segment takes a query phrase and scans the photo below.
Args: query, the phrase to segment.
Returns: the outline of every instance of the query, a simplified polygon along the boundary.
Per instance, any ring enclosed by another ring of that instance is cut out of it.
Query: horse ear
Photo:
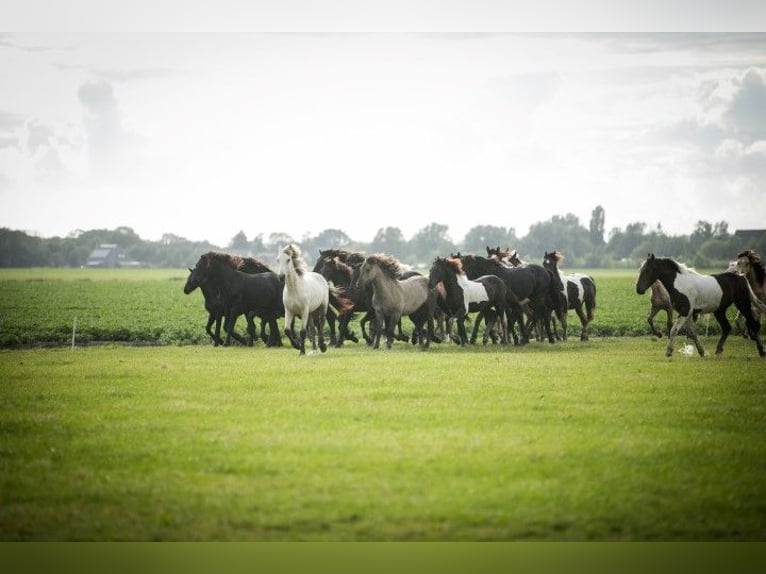
[[[193,272],[194,270],[192,268],[188,267],[186,268],[190,271],[188,272]]]

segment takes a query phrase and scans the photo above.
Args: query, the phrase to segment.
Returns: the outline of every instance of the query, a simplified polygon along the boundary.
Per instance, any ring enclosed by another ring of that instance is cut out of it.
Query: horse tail
[[[353,301],[347,296],[344,289],[334,285],[330,285],[329,289],[330,305],[337,316],[343,315],[354,307]]]
[[[592,321],[594,317],[594,311],[596,307],[596,296],[597,290],[595,280],[589,276],[584,279],[590,283],[591,289],[590,294],[586,294],[586,309],[587,317],[588,321]]]

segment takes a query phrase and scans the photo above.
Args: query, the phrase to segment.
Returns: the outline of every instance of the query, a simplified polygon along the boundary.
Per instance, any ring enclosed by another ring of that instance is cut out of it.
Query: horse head
[[[639,270],[639,274],[636,284],[636,292],[640,295],[644,294],[655,282],[658,278],[656,259],[653,253],[649,253],[646,259],[642,264]]]
[[[200,286],[200,281],[193,268],[188,268],[189,272],[189,275],[184,286],[183,291],[187,295],[191,293]]]

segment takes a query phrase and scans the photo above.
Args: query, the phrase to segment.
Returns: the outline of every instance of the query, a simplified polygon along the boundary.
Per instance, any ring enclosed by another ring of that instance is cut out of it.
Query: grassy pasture
[[[763,540],[766,534],[766,391],[763,362],[749,343],[736,337],[722,358],[662,357],[662,342],[642,337],[604,339],[502,351],[438,346],[426,353],[401,343],[388,352],[350,346],[302,358],[292,349],[215,348],[200,346],[58,348],[0,352],[0,540]]]
[[[200,294],[182,295],[185,271],[0,270],[0,335],[4,346],[53,342],[64,347],[0,351],[0,540],[764,540],[766,532],[766,392],[763,363],[752,343],[733,335],[722,357],[664,357],[664,343],[644,334],[648,299],[633,292],[634,273],[594,272],[600,292],[591,342],[534,343],[522,348],[434,346],[426,353],[401,342],[388,352],[351,344],[317,356],[301,357],[291,348],[213,348],[203,330],[205,317]],[[94,341],[158,342],[164,346],[86,345]],[[73,316],[78,318],[78,348],[69,350]],[[716,342],[712,335],[702,340],[711,352]]]

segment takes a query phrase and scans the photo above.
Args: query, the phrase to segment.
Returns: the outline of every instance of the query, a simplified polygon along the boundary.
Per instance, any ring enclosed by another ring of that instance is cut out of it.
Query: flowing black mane
[[[243,272],[252,274],[272,271],[266,264],[255,258],[249,257],[244,257],[237,255],[220,252],[211,251],[201,255],[200,260],[209,266],[211,263],[216,262],[227,265],[232,268]]]

